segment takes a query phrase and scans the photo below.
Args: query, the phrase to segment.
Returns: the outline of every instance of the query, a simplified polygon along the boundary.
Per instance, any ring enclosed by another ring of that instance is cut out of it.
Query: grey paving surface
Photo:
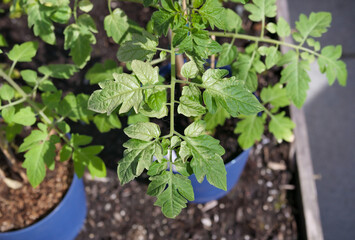
[[[321,175],[321,179],[316,181],[324,235],[326,240],[355,240],[355,234],[355,40],[355,11],[355,0],[289,0],[289,6],[292,23],[297,19],[300,13],[308,14],[313,11],[330,11],[333,15],[332,27],[321,42],[322,45],[335,44],[343,44],[344,60],[348,67],[348,84],[346,88],[336,85],[328,87],[326,80],[317,70],[311,70],[312,82],[308,93],[309,97],[305,105],[306,118],[308,127],[310,144],[315,173]]]

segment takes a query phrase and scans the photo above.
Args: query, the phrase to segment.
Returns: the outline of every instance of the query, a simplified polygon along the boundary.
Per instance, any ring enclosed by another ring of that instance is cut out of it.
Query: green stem
[[[155,48],[158,50],[163,51],[171,53],[174,51],[176,50],[173,48],[170,50],[157,47]]]
[[[175,89],[176,77],[175,79],[176,74],[175,57],[175,50],[172,43],[173,36],[173,32],[172,34],[171,39],[171,57],[170,55],[171,63],[171,84],[170,82],[171,90],[171,97],[170,101],[171,105],[170,106],[170,134],[173,134],[174,132],[174,109],[175,93]]]
[[[111,15],[112,15],[111,1],[112,0],[108,0],[108,8]]]
[[[304,47],[288,43],[272,39],[263,38],[259,37],[242,34],[234,33],[214,32],[209,32],[209,35],[214,35],[220,37],[234,37],[238,39],[242,39],[246,40],[263,42],[267,43],[271,43],[277,45],[281,45],[293,48],[299,50],[305,51],[317,56],[321,56],[320,54],[314,51]]]
[[[154,65],[162,62],[166,60],[168,58],[164,57],[163,59],[160,58],[152,60],[150,63],[152,65]]]
[[[9,71],[8,76],[11,76],[12,73],[17,62],[18,61],[14,61],[11,66]]]
[[[74,3],[73,16],[74,14],[75,23],[77,20],[77,12],[78,0],[75,0]]]
[[[207,88],[202,84],[200,84],[192,82],[180,80],[175,80],[176,83],[186,84],[190,84],[195,85],[201,88]]]
[[[18,100],[10,103],[6,105],[2,106],[0,106],[0,110],[13,106],[21,103],[26,101],[26,98],[22,98]]]

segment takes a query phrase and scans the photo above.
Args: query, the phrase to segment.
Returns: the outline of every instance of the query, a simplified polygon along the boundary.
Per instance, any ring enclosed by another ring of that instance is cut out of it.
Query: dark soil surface
[[[189,204],[176,219],[168,219],[163,216],[159,207],[154,207],[155,198],[146,195],[147,185],[136,181],[132,181],[124,186],[120,185],[115,172],[109,170],[107,178],[96,180],[92,180],[89,174],[85,175],[86,191],[89,210],[85,225],[76,240],[97,239],[138,239],[142,240],[149,239],[198,239],[202,240],[213,239],[285,239],[297,239],[297,229],[294,198],[294,185],[290,184],[293,175],[290,171],[289,150],[289,144],[278,144],[264,136],[262,143],[258,144],[251,152],[247,165],[238,183],[229,194],[217,201],[213,201],[205,204]]]

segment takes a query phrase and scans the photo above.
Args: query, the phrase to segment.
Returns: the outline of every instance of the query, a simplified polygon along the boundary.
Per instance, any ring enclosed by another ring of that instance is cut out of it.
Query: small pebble
[[[111,209],[111,205],[112,204],[109,203],[105,204],[104,209],[106,211],[112,210]]]
[[[215,223],[219,222],[219,217],[216,213],[214,216],[214,222],[217,222]]]
[[[92,233],[90,233],[89,236],[90,239],[92,239],[96,236]]]
[[[225,204],[222,203],[219,205],[220,209],[224,209],[225,208]]]
[[[250,240],[250,236],[249,235],[245,235],[244,238],[244,240]]]
[[[275,199],[271,196],[268,196],[267,201],[269,202],[271,202]]]
[[[126,214],[127,213],[123,210],[121,210],[120,213],[121,216],[125,216]]]
[[[212,226],[212,222],[211,219],[207,218],[202,218],[201,221],[204,226],[209,228],[210,227]]]
[[[271,188],[273,185],[274,184],[270,181],[269,180],[266,184],[267,187]]]
[[[266,205],[263,205],[263,210],[266,211],[270,208]]]

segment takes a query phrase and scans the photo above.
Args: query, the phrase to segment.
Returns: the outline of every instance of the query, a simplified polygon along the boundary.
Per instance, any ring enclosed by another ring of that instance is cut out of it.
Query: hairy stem
[[[108,0],[108,8],[111,15],[112,15],[111,1],[112,0]]]
[[[172,135],[174,131],[174,112],[175,90],[176,77],[175,56],[175,50],[172,43],[173,36],[173,32],[172,34],[171,41],[171,81],[170,85],[171,87],[171,95],[170,104],[171,102],[170,109],[170,134]]]
[[[297,45],[292,44],[277,40],[264,38],[249,35],[234,33],[214,32],[209,32],[209,35],[214,35],[220,37],[234,37],[238,39],[251,40],[249,41],[262,42],[269,43],[277,45],[281,45],[293,48],[293,49],[300,50],[311,53],[312,54],[319,57],[320,56],[322,56],[320,54],[310,49]]]
[[[22,98],[18,100],[10,103],[6,105],[2,106],[0,106],[0,110],[13,106],[14,106],[21,103],[26,101],[26,98]]]
[[[78,0],[75,0],[74,3],[73,13],[75,21],[76,23],[77,19],[77,12]]]

